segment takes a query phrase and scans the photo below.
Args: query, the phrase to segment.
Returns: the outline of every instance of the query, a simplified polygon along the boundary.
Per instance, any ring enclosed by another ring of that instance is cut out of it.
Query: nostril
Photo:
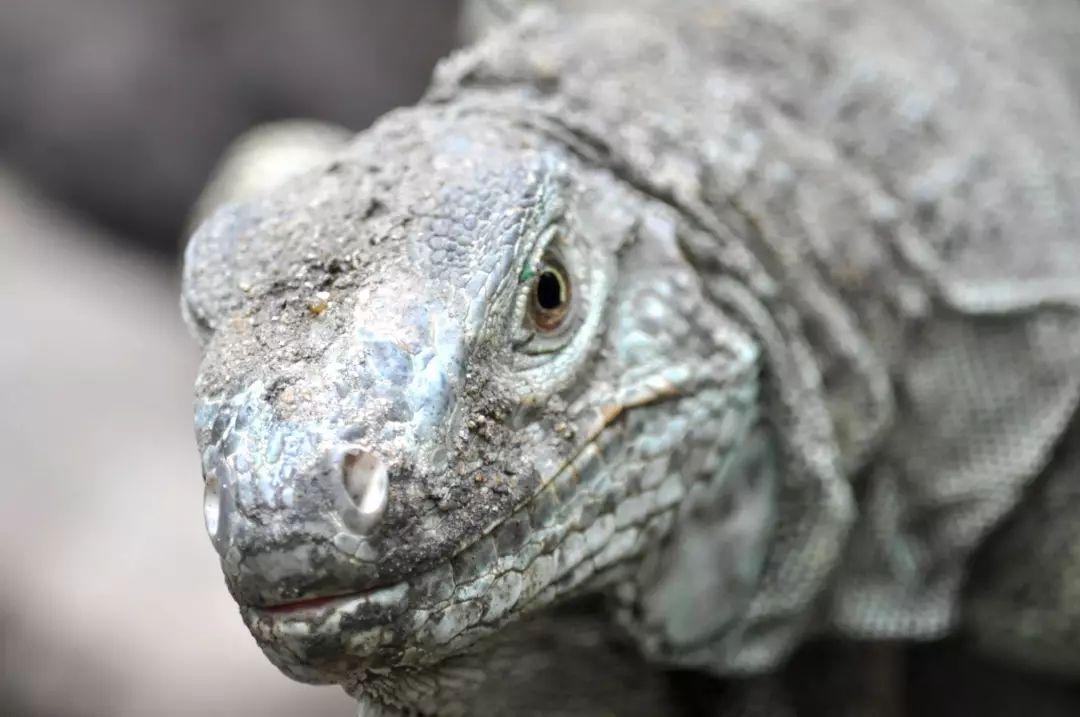
[[[342,467],[342,476],[344,487],[354,510],[346,513],[346,520],[350,528],[361,533],[366,533],[376,526],[381,519],[386,507],[388,498],[388,475],[386,464],[376,453],[360,448],[351,448],[345,452]]]
[[[204,517],[206,528],[212,540],[216,541],[219,527],[221,504],[220,494],[221,488],[219,479],[213,475],[209,475],[204,482]]]

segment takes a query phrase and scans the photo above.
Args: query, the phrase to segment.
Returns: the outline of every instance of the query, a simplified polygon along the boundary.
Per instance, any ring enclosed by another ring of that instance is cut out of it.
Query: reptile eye
[[[541,332],[553,332],[562,325],[569,313],[571,294],[570,282],[562,266],[553,262],[545,263],[537,274],[531,292],[529,309],[533,323]]]

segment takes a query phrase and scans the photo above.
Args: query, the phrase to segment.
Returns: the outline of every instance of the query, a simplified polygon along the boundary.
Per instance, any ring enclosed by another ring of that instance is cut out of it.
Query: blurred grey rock
[[[178,247],[185,216],[222,150],[235,137],[255,124],[288,117],[312,117],[359,130],[390,108],[415,101],[423,91],[435,61],[450,51],[457,28],[456,0],[311,0],[302,3],[282,0],[6,0],[0,4],[0,157],[57,199],[137,241],[171,253]]]
[[[353,134],[339,127],[309,120],[287,120],[258,126],[241,135],[225,152],[195,204],[189,224],[192,230],[219,206],[226,202],[245,201],[270,190],[289,179],[328,160],[347,143]]]

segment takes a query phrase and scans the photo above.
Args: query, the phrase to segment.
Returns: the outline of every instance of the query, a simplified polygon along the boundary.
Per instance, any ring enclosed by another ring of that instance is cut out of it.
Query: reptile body
[[[649,662],[726,676],[768,673],[812,634],[924,641],[966,626],[998,654],[1068,674],[1080,667],[1076,589],[1074,460],[1056,449],[1080,401],[1080,111],[1058,30],[1080,27],[1080,8],[1054,2],[1056,28],[1021,3],[960,2],[590,2],[524,11],[440,65],[422,103],[392,113],[280,188],[219,208],[195,232],[185,257],[184,311],[205,349],[197,386],[196,425],[204,469],[208,528],[244,620],[273,664],[297,680],[340,683],[371,710],[460,714],[493,670],[514,661],[513,625],[576,596],[602,594],[612,618]],[[996,527],[989,559],[969,582],[969,565]],[[1045,568],[1007,558],[1036,544]]]

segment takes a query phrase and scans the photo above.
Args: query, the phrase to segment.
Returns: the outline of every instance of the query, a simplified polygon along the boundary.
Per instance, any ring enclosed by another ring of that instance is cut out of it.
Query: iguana
[[[872,640],[928,640],[965,628],[988,651],[1065,675],[1080,671],[1080,467],[1065,443],[1080,400],[1080,108],[1073,40],[1080,34],[1080,5],[1074,2],[766,0],[568,0],[497,14],[479,42],[440,63],[426,97],[349,140],[320,144],[313,166],[275,187],[226,203],[202,222],[186,250],[182,309],[204,348],[194,413],[204,472],[206,524],[243,619],[270,660],[295,680],[342,684],[371,713],[461,714],[529,650],[510,639],[514,624],[579,596],[603,595],[606,613],[648,663],[716,675],[756,675],[774,670],[810,635]]]

